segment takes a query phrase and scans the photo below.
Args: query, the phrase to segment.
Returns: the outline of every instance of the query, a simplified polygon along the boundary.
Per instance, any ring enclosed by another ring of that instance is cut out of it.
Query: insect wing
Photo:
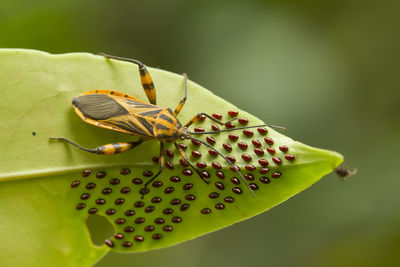
[[[72,103],[77,114],[86,122],[96,126],[143,137],[153,137],[153,129],[154,121],[161,109],[156,106],[149,104],[143,102],[130,96],[117,92],[105,90],[97,90],[99,91],[88,92],[74,98]]]
[[[95,120],[105,120],[110,118],[128,114],[129,112],[113,98],[107,95],[103,94],[88,94],[86,95],[82,95],[74,98],[72,104],[86,117]]]
[[[150,118],[144,118],[135,114],[127,114],[129,115],[120,116],[108,119],[109,120],[99,121],[104,124],[111,126],[116,130],[122,131],[130,134],[137,135],[143,137],[154,137],[153,129],[154,121]]]

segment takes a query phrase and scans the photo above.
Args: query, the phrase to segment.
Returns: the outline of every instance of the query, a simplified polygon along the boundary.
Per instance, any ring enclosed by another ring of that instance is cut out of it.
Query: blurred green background
[[[400,6],[398,1],[368,1],[356,0],[318,1],[314,0],[296,1],[214,1],[152,0],[148,1],[62,0],[2,0],[0,4],[0,47],[38,49],[53,53],[84,51],[93,53],[102,52],[139,59],[148,65],[179,73],[186,72],[192,80],[211,90],[216,94],[270,123],[286,126],[285,135],[314,146],[335,150],[345,154],[347,165],[358,168],[358,174],[344,183],[332,174],[302,193],[266,213],[223,230],[165,249],[139,254],[108,254],[96,267],[117,266],[317,266],[400,266],[400,178],[398,166],[400,162],[399,51]]]

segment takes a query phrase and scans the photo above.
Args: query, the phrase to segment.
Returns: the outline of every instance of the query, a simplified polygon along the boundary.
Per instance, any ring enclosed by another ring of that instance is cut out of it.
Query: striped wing
[[[153,128],[155,119],[162,109],[154,105],[148,104],[133,97],[113,91],[105,90],[98,90],[85,93],[73,99],[73,105],[77,114],[85,121],[96,126],[122,132],[147,138],[154,138]]]

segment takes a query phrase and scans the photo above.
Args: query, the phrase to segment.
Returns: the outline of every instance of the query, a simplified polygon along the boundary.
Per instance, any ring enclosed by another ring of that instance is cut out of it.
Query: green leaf
[[[40,51],[5,49],[0,51],[0,91],[2,95],[0,114],[0,211],[0,262],[5,266],[91,266],[111,249],[122,252],[143,251],[169,246],[227,226],[265,211],[308,187],[330,172],[342,162],[342,156],[335,152],[310,147],[295,141],[267,127],[267,133],[260,132],[256,129],[250,129],[252,136],[246,136],[242,130],[213,134],[216,143],[212,145],[224,154],[232,156],[254,190],[254,198],[237,175],[221,157],[214,157],[208,153],[209,148],[184,141],[190,161],[196,165],[200,160],[208,166],[201,170],[209,173],[208,185],[195,174],[190,175],[181,164],[179,154],[169,142],[166,147],[172,152],[165,159],[171,163],[156,180],[161,187],[149,186],[150,191],[142,200],[139,190],[143,188],[143,183],[150,178],[147,174],[158,170],[158,164],[151,159],[159,154],[159,142],[149,141],[127,153],[109,156],[91,154],[61,142],[49,142],[49,136],[67,137],[86,147],[92,148],[112,142],[137,140],[136,137],[95,127],[85,123],[76,115],[71,107],[71,99],[82,92],[99,89],[109,89],[123,92],[146,101],[136,65],[83,53],[52,55]],[[263,124],[261,120],[241,110],[191,81],[188,88],[188,99],[178,118],[183,124],[199,112],[221,113],[224,120],[232,119],[226,112],[236,110],[241,118],[246,118],[249,126]],[[175,108],[184,95],[183,76],[156,69],[149,69],[157,88],[157,104],[161,107]],[[117,234],[108,241],[112,248],[105,245],[99,247],[92,245],[85,222],[91,212],[107,217]],[[208,119],[193,125],[211,131],[211,124]],[[260,174],[260,159],[266,159],[269,163],[265,174]],[[255,149],[258,145],[252,140],[260,140],[262,155]],[[190,154],[194,149],[202,154],[199,159]],[[244,120],[235,120],[236,127],[246,124]],[[254,165],[255,171],[245,170],[248,164]],[[223,147],[224,143],[232,145],[232,152]],[[242,154],[248,154],[252,160],[244,161]],[[216,164],[212,162],[218,162],[222,168],[217,175]],[[240,148],[239,142],[247,143],[247,149]],[[238,140],[229,138],[229,134],[237,134]],[[91,174],[87,176],[81,173],[85,170],[90,170]],[[198,137],[205,140],[206,135]],[[280,146],[287,146],[287,151]]]

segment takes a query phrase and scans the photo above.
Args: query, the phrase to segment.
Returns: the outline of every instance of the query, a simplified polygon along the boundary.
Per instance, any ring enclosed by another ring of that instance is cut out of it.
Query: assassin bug
[[[174,111],[169,108],[161,108],[156,105],[156,93],[154,84],[151,77],[144,64],[137,60],[104,54],[100,54],[105,57],[134,63],[138,65],[142,86],[146,94],[150,104],[136,98],[123,93],[109,90],[98,90],[86,92],[74,98],[72,104],[75,111],[85,122],[96,126],[137,136],[140,138],[136,141],[130,142],[121,142],[108,144],[91,149],[83,147],[65,137],[51,137],[50,140],[63,140],[87,152],[99,154],[116,154],[126,152],[140,145],[143,141],[152,140],[160,141],[159,171],[145,183],[144,188],[146,189],[148,185],[160,175],[165,165],[164,150],[164,141],[172,141],[182,157],[197,173],[204,182],[208,183],[201,175],[200,171],[195,168],[190,162],[184,151],[176,142],[179,138],[180,140],[191,139],[197,141],[218,153],[229,165],[234,166],[223,154],[207,143],[192,136],[199,134],[209,134],[251,128],[267,126],[266,124],[262,125],[241,127],[216,131],[204,132],[190,132],[187,127],[199,120],[203,115],[222,126],[235,119],[233,119],[225,123],[203,112],[197,114],[183,126],[176,117],[179,113],[184,105],[187,98],[187,75],[183,73],[185,94]],[[253,196],[255,195],[238,169],[233,167],[242,180],[248,188]],[[276,126],[268,125],[269,127],[283,128]]]

